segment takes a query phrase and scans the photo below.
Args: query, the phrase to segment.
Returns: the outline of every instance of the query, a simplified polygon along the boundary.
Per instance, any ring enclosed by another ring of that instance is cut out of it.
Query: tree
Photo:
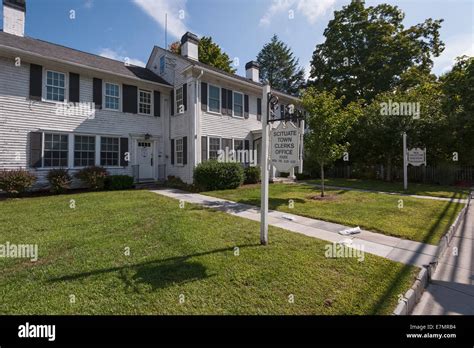
[[[324,32],[325,42],[316,46],[311,63],[311,83],[319,90],[335,90],[337,97],[345,96],[346,103],[360,99],[364,99],[368,103],[380,93],[393,90],[401,80],[401,76],[414,66],[419,74],[425,75],[429,73],[433,64],[432,57],[437,57],[444,49],[444,45],[439,36],[439,30],[443,20],[434,20],[430,18],[419,24],[407,28],[403,26],[404,13],[396,6],[381,4],[376,6],[365,7],[364,0],[353,0],[350,4],[334,12],[334,18],[329,23]]]
[[[466,165],[474,165],[474,97],[474,57],[463,56],[458,58],[456,63],[451,71],[441,77],[442,87],[444,95],[443,105],[443,109],[447,116],[451,132],[450,136],[451,140],[450,153],[455,152],[459,153],[459,162]]]
[[[201,37],[198,48],[198,56],[199,62],[209,65],[229,73],[235,73],[236,69],[231,66],[233,62],[226,53],[222,52],[221,48],[217,44],[213,42],[211,37]],[[181,49],[180,42],[176,41],[169,45],[169,50],[176,54],[181,54]]]
[[[314,87],[310,87],[302,94],[302,105],[307,113],[307,124],[309,128],[309,132],[305,135],[305,148],[306,154],[305,158],[309,158],[317,161],[320,167],[321,173],[321,185],[322,183],[321,197],[325,196],[324,173],[324,166],[333,162],[342,156],[347,151],[350,144],[342,142],[345,137],[352,126],[361,115],[361,108],[359,104],[355,103],[350,103],[346,106],[343,105],[343,100],[336,97],[334,93],[324,91],[319,93]]]
[[[260,66],[260,79],[270,84],[272,88],[294,95],[297,94],[304,83],[304,69],[299,67],[299,60],[295,58],[290,48],[284,43],[278,39],[277,35],[274,35],[269,43],[265,44],[264,46],[257,56],[257,61]]]

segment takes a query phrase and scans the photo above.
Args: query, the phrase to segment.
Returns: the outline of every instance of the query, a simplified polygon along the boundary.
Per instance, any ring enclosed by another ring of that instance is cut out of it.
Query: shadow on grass
[[[207,274],[207,269],[202,263],[188,260],[191,258],[226,252],[233,252],[235,247],[229,247],[198,253],[159,260],[155,260],[141,263],[95,270],[87,272],[71,274],[56,278],[48,279],[52,283],[68,281],[75,281],[98,275],[115,272],[119,272],[119,276],[126,286],[138,293],[138,284],[150,284],[153,290],[161,289],[173,285],[191,282],[208,278],[212,276]],[[247,244],[245,245],[235,246],[241,249],[261,246],[258,244]]]
[[[413,256],[409,259],[398,274],[397,276],[376,303],[372,306],[370,314],[375,314],[379,313],[383,308],[384,304],[389,303],[392,296],[404,295],[404,293],[400,294],[395,293],[396,288],[402,279],[407,276],[411,271],[411,267],[410,265],[415,263],[417,255],[423,252],[424,245],[422,244],[414,251]],[[451,199],[446,206],[443,211],[438,217],[436,221],[432,224],[428,232],[421,242],[421,243],[426,243],[431,240],[441,222],[447,215],[449,211],[452,204],[457,204]],[[447,228],[443,235],[446,233],[449,228],[454,221],[457,215],[456,210],[453,211],[449,217]],[[456,196],[455,192],[452,197]],[[385,275],[381,274],[380,276],[382,277]]]

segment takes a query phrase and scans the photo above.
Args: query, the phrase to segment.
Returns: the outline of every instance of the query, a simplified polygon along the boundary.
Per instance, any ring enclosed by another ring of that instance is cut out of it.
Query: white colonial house
[[[192,182],[194,169],[200,162],[216,158],[219,150],[227,148],[234,150],[244,149],[260,151],[261,141],[262,85],[259,81],[258,65],[253,61],[246,64],[247,77],[227,73],[198,61],[198,37],[188,32],[181,38],[181,56],[155,45],[145,67],[140,67],[25,36],[26,0],[3,0],[4,27],[0,34],[0,169],[26,168],[38,176],[38,186],[46,185],[46,173],[53,168],[67,168],[73,173],[87,166],[96,165],[106,167],[111,174],[127,174],[142,182],[161,180],[173,175],[188,183]],[[274,90],[282,105],[295,104],[298,100],[294,97]]]

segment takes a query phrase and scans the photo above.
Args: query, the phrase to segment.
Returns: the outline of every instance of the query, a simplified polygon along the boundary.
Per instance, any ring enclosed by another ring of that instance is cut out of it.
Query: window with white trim
[[[139,90],[139,112],[140,114],[151,115],[152,103],[152,95],[150,91],[143,90]]]
[[[65,74],[57,72],[51,71],[46,71],[46,100],[53,101],[64,102],[65,98],[65,93],[66,89],[65,82]]]
[[[220,99],[221,101],[220,92],[221,92],[219,87],[211,85],[209,85],[208,102],[208,111],[219,113],[221,112],[220,107]]]
[[[211,160],[217,160],[218,158],[218,153],[220,149],[221,151],[221,139],[219,138],[214,138],[210,137],[209,140],[209,154],[208,158]]]
[[[105,83],[105,107],[106,109],[115,110],[119,110],[120,98],[120,86],[117,84],[109,83]]]
[[[119,138],[107,137],[101,137],[101,154],[100,162],[101,166],[119,166]]]
[[[44,133],[43,167],[68,167],[68,155],[69,151],[68,146],[68,135],[64,134]]]
[[[233,115],[236,117],[243,117],[243,108],[244,98],[243,94],[238,92],[234,92],[233,95]]]
[[[184,111],[183,89],[183,87],[179,87],[181,88],[177,88],[175,94],[175,109],[177,114],[183,113]]]
[[[95,152],[96,136],[90,136],[74,135],[74,167],[80,167],[91,166],[95,165],[95,156],[96,150]]]
[[[177,138],[175,142],[175,152],[176,164],[179,165],[183,165],[183,154],[184,156],[183,147],[183,138]]]
[[[236,151],[240,150],[244,150],[244,140],[238,139],[234,139],[234,150]]]

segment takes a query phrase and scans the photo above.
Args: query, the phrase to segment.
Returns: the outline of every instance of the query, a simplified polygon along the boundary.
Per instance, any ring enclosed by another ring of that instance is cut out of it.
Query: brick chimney
[[[199,41],[198,37],[194,34],[189,32],[187,32],[182,36],[181,41],[181,55],[187,58],[189,58],[198,61],[198,49]]]
[[[23,37],[25,33],[25,27],[26,5],[25,0],[3,0],[3,32]]]

